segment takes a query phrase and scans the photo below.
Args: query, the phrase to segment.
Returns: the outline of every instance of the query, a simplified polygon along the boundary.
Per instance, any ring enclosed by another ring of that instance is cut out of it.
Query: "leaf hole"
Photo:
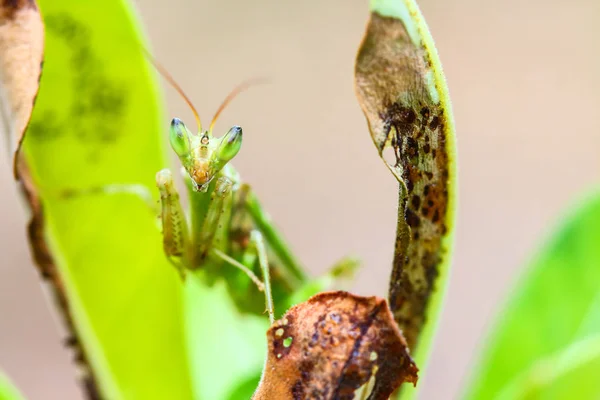
[[[382,154],[382,158],[389,166],[394,167],[396,166],[397,162],[396,152],[395,151],[393,147],[389,146],[385,148],[384,147]]]

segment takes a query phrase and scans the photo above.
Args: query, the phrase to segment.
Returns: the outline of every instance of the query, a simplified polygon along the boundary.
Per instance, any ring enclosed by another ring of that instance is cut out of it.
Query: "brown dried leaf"
[[[17,175],[17,155],[29,121],[38,90],[43,58],[44,31],[40,13],[34,0],[0,0],[0,87],[1,111],[4,123],[5,134],[9,136],[9,142],[15,158],[14,162],[15,176]]]
[[[340,291],[322,293],[314,296],[307,301],[291,308],[281,320],[275,322],[267,334],[269,346],[266,365],[259,387],[253,396],[253,400],[284,399],[300,400],[305,399],[337,399],[341,400],[364,399],[376,400],[388,398],[396,388],[404,382],[411,382],[416,385],[418,369],[411,358],[404,339],[396,325],[385,300],[375,297],[363,297]]]
[[[429,50],[421,38],[419,42],[411,37],[402,19],[384,16],[373,11],[356,61],[355,78],[357,96],[367,120],[372,138],[381,156],[400,183],[399,210],[394,260],[389,292],[390,305],[396,320],[405,335],[410,348],[414,349],[426,319],[427,306],[443,264],[447,262],[448,256],[444,241],[449,235],[451,217],[450,176],[453,175],[450,139],[451,126],[441,90]]]

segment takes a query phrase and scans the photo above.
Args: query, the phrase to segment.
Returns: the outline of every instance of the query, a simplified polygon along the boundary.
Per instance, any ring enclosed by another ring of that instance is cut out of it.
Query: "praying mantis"
[[[189,200],[189,211],[184,212],[172,173],[169,169],[160,170],[156,175],[156,183],[160,193],[163,246],[165,254],[184,280],[187,273],[195,271],[222,276],[229,280],[230,292],[242,307],[252,301],[243,289],[251,281],[256,289],[264,292],[266,308],[271,324],[275,317],[273,296],[283,298],[302,293],[298,298],[302,299],[323,289],[330,283],[331,279],[311,282],[252,191],[250,186],[242,181],[238,173],[229,163],[239,152],[242,142],[242,128],[234,125],[221,137],[216,137],[212,131],[219,116],[234,97],[256,81],[249,81],[235,88],[224,100],[215,114],[208,129],[203,129],[199,114],[189,98],[166,70],[148,55],[153,65],[182,97],[190,108],[196,120],[198,131],[193,134],[180,119],[174,118],[171,122],[169,136],[170,145],[178,157]],[[345,256],[329,272],[330,279],[348,275],[358,266],[358,260]],[[256,269],[261,270],[262,280],[257,277]],[[225,268],[229,265],[238,269]],[[271,278],[276,285],[271,286]]]
[[[188,198],[188,210],[184,211],[171,169],[162,169],[156,173],[156,183],[160,196],[160,224],[162,228],[162,242],[165,255],[184,281],[190,272],[211,283],[220,278],[225,279],[231,296],[240,310],[262,314],[265,303],[271,324],[275,319],[274,303],[283,304],[287,308],[331,286],[338,278],[350,278],[360,263],[355,257],[343,257],[323,276],[311,281],[248,184],[242,181],[239,174],[229,162],[240,152],[243,137],[241,126],[232,126],[222,137],[216,137],[212,132],[220,114],[237,95],[260,80],[250,80],[236,87],[222,102],[207,129],[203,129],[199,114],[192,102],[168,71],[144,50],[147,59],[184,100],[196,119],[197,133],[192,133],[180,118],[172,118],[169,130],[169,143],[179,160]],[[134,184],[113,184],[99,188],[62,192],[65,197],[86,193],[127,194],[137,196],[154,211],[156,207],[152,195],[146,186]],[[259,292],[264,292],[264,303],[262,297]],[[260,271],[262,280],[256,275]]]

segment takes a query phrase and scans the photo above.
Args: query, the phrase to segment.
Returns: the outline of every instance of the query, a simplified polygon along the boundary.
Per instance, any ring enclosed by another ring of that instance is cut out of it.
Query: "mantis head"
[[[171,123],[170,132],[170,143],[190,177],[196,191],[205,191],[212,180],[240,150],[242,139],[242,128],[234,125],[222,138],[217,138],[212,135],[213,128],[220,114],[237,95],[253,84],[258,83],[263,80],[253,80],[247,81],[236,87],[224,100],[219,107],[212,120],[208,130],[203,130],[199,115],[196,109],[189,98],[183,90],[165,69],[146,52],[148,58],[154,65],[161,75],[171,84],[187,103],[194,115],[198,128],[198,134],[192,134],[180,119],[174,118]]]
[[[179,158],[183,166],[189,175],[193,183],[194,187],[197,191],[205,191],[211,181],[240,150],[242,142],[242,129],[238,126],[233,126],[226,134],[219,138],[212,136],[212,129],[205,131],[199,130],[198,134],[192,134],[182,121],[178,118],[174,118],[171,123],[170,132],[170,142],[173,149]]]

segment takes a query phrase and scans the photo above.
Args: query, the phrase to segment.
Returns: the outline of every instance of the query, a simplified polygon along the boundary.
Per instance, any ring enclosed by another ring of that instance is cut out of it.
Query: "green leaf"
[[[454,123],[448,91],[441,65],[433,40],[415,0],[370,0],[371,16],[364,39],[358,52],[355,69],[355,83],[358,100],[367,120],[371,136],[380,156],[399,184],[398,221],[393,266],[389,289],[389,300],[395,319],[405,336],[419,368],[424,369],[443,300],[450,265],[453,240],[456,197],[456,152]],[[408,397],[415,395],[415,389],[403,388]]]
[[[24,399],[23,397],[5,375],[0,372],[0,400],[20,400]]]
[[[81,344],[84,357],[93,369],[93,377],[86,377],[86,387],[92,392],[99,389],[103,398],[116,399],[191,399],[192,393],[184,333],[183,287],[174,270],[165,259],[154,212],[136,195],[89,193],[65,197],[63,190],[84,190],[110,184],[139,184],[156,194],[153,182],[155,172],[166,166],[162,138],[166,134],[155,79],[141,51],[142,35],[130,5],[124,0],[42,0],[39,5],[46,25],[45,63],[39,93],[24,144],[27,163],[43,207],[43,217],[37,209],[31,232],[37,260],[41,265],[43,274],[51,280],[67,318],[72,324],[77,337],[69,340],[72,345]],[[43,237],[35,230],[44,227]],[[44,254],[47,243],[50,251]]]
[[[122,0],[80,2],[45,0],[40,5],[46,26],[46,45],[44,71],[34,112],[24,142],[27,166],[21,173],[34,214],[29,230],[35,257],[43,274],[53,284],[56,297],[73,335],[68,341],[87,366],[84,384],[92,396],[98,390],[105,399],[162,399],[166,398],[214,400],[225,398],[242,381],[259,376],[266,352],[265,332],[268,324],[266,317],[240,315],[220,279],[211,287],[196,274],[191,274],[184,284],[165,256],[155,210],[144,201],[144,196],[156,204],[158,193],[154,181],[155,173],[166,166],[164,140],[168,135],[168,123],[161,112],[155,77],[141,50],[143,40],[129,4]],[[130,194],[114,189],[111,194],[98,188],[115,188],[135,184]]]
[[[600,366],[600,192],[574,209],[571,216],[562,223],[532,262],[516,287],[492,331],[481,360],[475,369],[466,395],[466,399],[498,398],[509,399],[533,398],[538,399],[550,398],[597,399],[600,395],[598,376]]]
[[[223,280],[217,281],[213,287],[207,287],[198,276],[190,276],[186,283],[185,294],[185,307],[187,342],[192,362],[192,375],[195,388],[196,398],[204,400],[220,400],[229,398],[240,400],[246,400],[250,398],[232,394],[240,383],[253,379],[253,389],[257,386],[267,350],[266,333],[269,325],[268,320],[263,316],[238,312]]]

